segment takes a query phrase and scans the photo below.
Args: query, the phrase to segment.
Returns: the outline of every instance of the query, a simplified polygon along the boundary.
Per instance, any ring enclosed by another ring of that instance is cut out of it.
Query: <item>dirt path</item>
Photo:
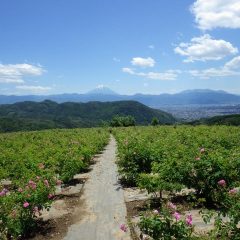
[[[123,232],[120,228],[120,224],[126,224],[126,207],[125,205],[123,191],[118,183],[117,175],[117,167],[115,163],[116,157],[116,142],[112,135],[109,143],[105,150],[96,161],[97,161],[92,170],[89,174],[89,178],[85,184],[83,193],[80,199],[85,202],[84,207],[84,215],[82,220],[69,227],[64,240],[131,240],[129,231]]]

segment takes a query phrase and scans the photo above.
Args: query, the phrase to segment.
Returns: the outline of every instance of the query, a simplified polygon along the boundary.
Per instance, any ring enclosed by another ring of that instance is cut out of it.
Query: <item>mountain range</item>
[[[109,102],[116,101],[130,100],[137,101],[141,103],[150,107],[156,108],[160,108],[167,105],[206,105],[213,104],[211,105],[226,104],[240,104],[240,95],[233,94],[223,91],[218,91],[206,89],[187,90],[179,93],[173,94],[161,94],[157,95],[143,94],[140,93],[132,95],[124,95],[118,94],[108,88],[102,87],[93,90],[84,94],[79,94],[75,93],[71,94],[44,95],[28,95],[24,96],[8,95],[0,95],[0,104],[10,104],[18,102],[29,101],[34,101],[38,102],[46,100],[54,101],[58,103],[69,102],[80,102],[85,103],[91,101]]]

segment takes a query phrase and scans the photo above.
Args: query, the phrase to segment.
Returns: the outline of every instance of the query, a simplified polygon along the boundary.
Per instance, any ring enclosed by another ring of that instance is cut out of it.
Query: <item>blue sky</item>
[[[133,0],[34,0],[2,0],[1,4],[0,27],[0,94],[16,94],[20,95],[31,94],[82,93],[97,87],[106,86],[117,92],[124,94],[143,93],[157,94],[165,92],[173,93],[188,89],[197,89],[201,88],[220,89],[240,94],[240,0]]]

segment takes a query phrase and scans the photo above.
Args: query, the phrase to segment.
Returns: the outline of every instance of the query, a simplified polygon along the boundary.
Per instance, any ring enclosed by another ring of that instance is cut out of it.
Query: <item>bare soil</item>
[[[62,217],[54,217],[50,219],[46,220],[39,219],[37,224],[37,228],[35,232],[31,233],[29,237],[24,239],[33,240],[43,240],[48,239],[55,240],[59,240],[63,239],[67,232],[69,226],[83,219],[85,214],[85,203],[83,199],[81,199],[81,195],[84,193],[82,192],[78,194],[68,196],[58,197],[55,199],[56,201],[61,200],[64,202],[64,207],[68,211],[64,211],[60,209],[56,209],[60,212],[58,214]]]

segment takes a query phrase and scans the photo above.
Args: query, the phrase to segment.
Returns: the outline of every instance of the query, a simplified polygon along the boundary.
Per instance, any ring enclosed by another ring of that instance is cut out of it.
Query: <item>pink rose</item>
[[[29,180],[29,185],[34,184],[35,184],[35,182],[31,180]]]
[[[127,232],[127,226],[125,224],[121,224],[120,227],[120,228],[123,232]]]
[[[29,187],[35,190],[37,185],[36,184],[34,181],[30,180],[28,184]]]
[[[218,185],[223,187],[226,186],[226,181],[223,179],[218,181]]]
[[[5,196],[7,194],[8,190],[4,188],[0,193],[0,196]]]
[[[237,193],[237,189],[231,189],[230,191],[229,189],[229,194],[234,195]]]
[[[44,185],[47,187],[49,187],[49,183],[48,180],[44,180]]]
[[[1,191],[0,194],[0,196],[5,196],[7,194],[3,191]]]
[[[28,202],[24,202],[23,207],[26,208],[30,205]]]
[[[55,196],[53,194],[49,194],[48,197],[48,199],[51,199]]]
[[[192,224],[192,215],[188,215],[186,218],[186,224],[191,226]]]
[[[181,215],[177,212],[174,212],[173,216],[175,217],[176,221],[180,220]]]

